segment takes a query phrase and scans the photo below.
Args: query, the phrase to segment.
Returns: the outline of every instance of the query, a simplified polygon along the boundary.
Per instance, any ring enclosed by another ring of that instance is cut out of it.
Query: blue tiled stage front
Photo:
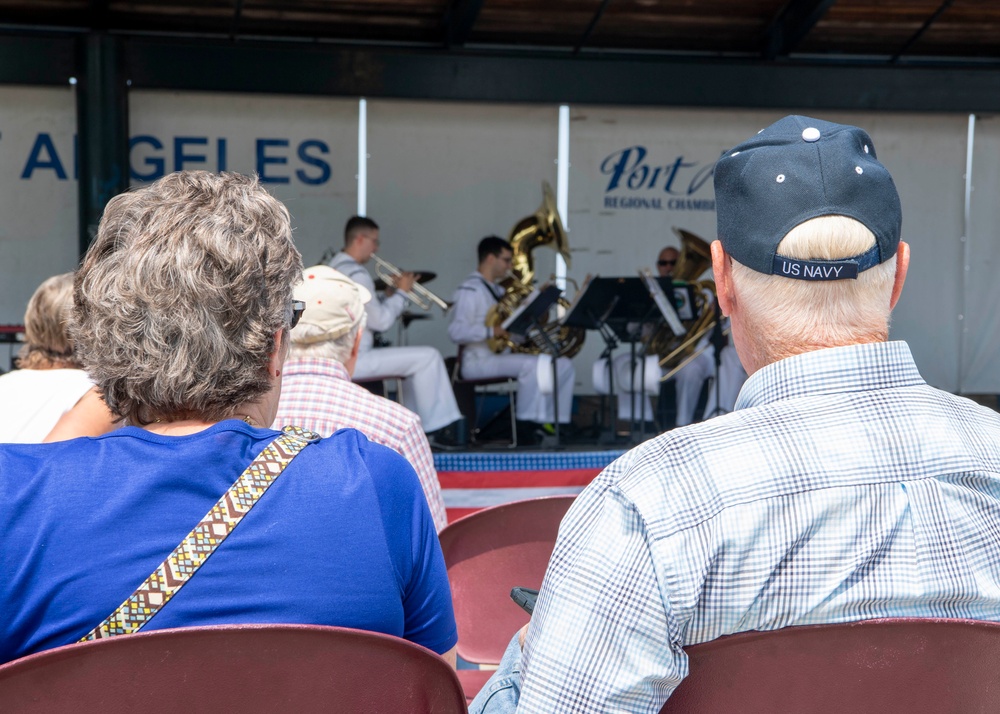
[[[482,508],[518,500],[549,495],[578,493],[609,464],[625,452],[621,450],[576,452],[472,453],[437,453],[434,457],[450,521]]]

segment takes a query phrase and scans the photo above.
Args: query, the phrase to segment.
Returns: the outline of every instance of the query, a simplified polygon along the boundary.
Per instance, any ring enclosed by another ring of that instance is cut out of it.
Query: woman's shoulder
[[[329,436],[321,438],[304,451],[312,451],[312,459],[320,459],[323,463],[338,464],[352,464],[356,466],[362,464],[374,474],[388,469],[393,470],[409,467],[409,463],[393,449],[371,440],[361,431],[352,427],[340,428]]]
[[[423,491],[413,467],[403,456],[393,449],[368,439],[363,432],[353,428],[342,428],[306,449],[313,449],[312,455],[308,457],[306,465],[311,468],[334,469],[340,477],[368,482],[380,495],[380,499],[389,498],[395,501],[423,498]]]

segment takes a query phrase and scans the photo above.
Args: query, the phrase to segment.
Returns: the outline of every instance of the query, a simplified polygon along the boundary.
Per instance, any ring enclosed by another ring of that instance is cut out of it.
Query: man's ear
[[[901,294],[907,273],[908,269],[910,254],[909,247],[906,242],[901,241],[897,249],[896,258],[896,270],[894,282],[890,299],[890,309],[894,308]]]
[[[714,240],[711,245],[712,264],[718,303],[723,315],[729,316],[735,301],[732,284],[732,263],[719,240]]]
[[[349,375],[353,377],[362,339],[365,331],[359,329],[355,339],[349,356],[344,365]]]

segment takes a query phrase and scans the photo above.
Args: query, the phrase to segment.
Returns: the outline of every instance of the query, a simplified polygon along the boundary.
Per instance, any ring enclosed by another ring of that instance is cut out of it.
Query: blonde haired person
[[[890,617],[1000,619],[1000,511],[1000,414],[932,387],[921,378],[905,341],[888,341],[889,314],[902,293],[911,251],[900,239],[902,213],[898,193],[869,136],[861,128],[790,115],[721,156],[714,170],[719,240],[711,246],[720,309],[730,317],[735,347],[749,376],[732,413],[653,438],[613,463],[581,494],[563,522],[522,652],[514,638],[496,675],[470,707],[470,712],[658,711],[689,671],[685,647],[739,632]]]
[[[69,312],[72,305],[73,273],[66,273],[48,278],[36,290],[29,301],[24,318],[26,344],[21,349],[16,363],[19,369],[0,377],[0,443],[37,443],[43,441],[60,419],[76,405],[92,405],[96,397],[92,382],[81,368],[75,356],[68,328]],[[88,435],[102,434],[114,427],[113,421],[106,409],[97,408],[98,418],[82,429]]]
[[[115,611],[185,538],[278,434],[270,428],[276,412],[289,335],[304,306],[293,299],[293,285],[301,279],[302,260],[292,241],[289,213],[253,177],[193,171],[173,174],[111,200],[75,279],[73,333],[77,353],[111,411],[127,425],[101,437],[35,445],[0,445],[0,573],[0,662],[79,640]],[[147,622],[145,630],[198,625],[278,622],[345,626],[397,635],[448,655],[457,639],[448,582],[433,520],[413,468],[396,453],[348,429],[305,446],[186,585]]]

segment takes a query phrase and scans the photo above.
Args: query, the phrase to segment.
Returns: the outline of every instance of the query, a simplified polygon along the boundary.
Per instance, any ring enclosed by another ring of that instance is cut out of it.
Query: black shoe
[[[432,447],[444,450],[452,450],[462,448],[466,446],[468,441],[466,422],[463,417],[443,428],[428,434],[428,438]]]
[[[544,433],[539,424],[531,421],[521,420],[517,420],[516,424],[517,432],[517,442],[518,446],[536,446],[541,443]]]

